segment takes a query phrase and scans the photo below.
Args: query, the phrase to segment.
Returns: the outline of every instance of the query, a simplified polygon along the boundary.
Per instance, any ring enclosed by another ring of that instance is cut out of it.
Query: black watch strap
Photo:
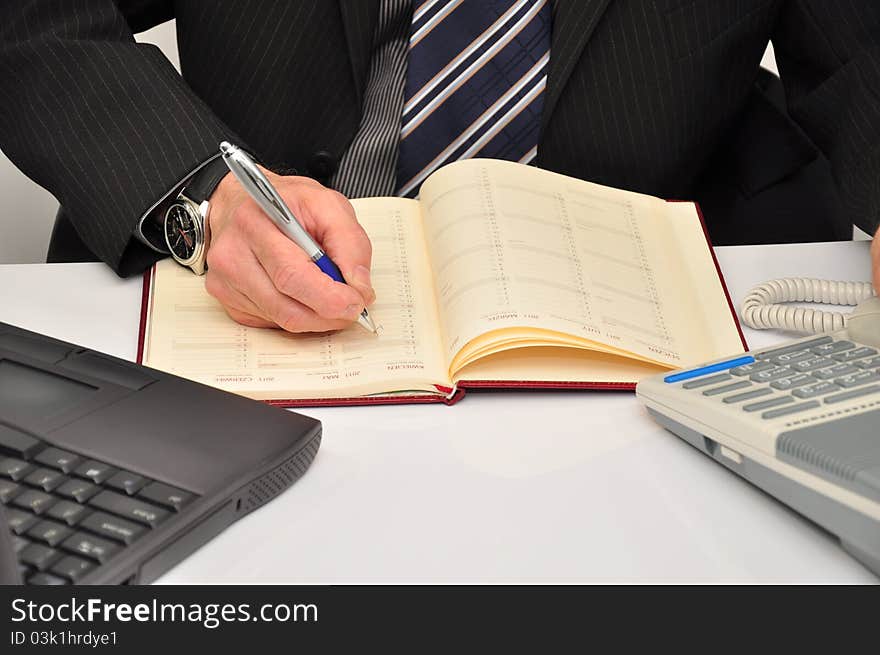
[[[223,160],[219,155],[210,161],[197,171],[184,187],[183,194],[188,198],[198,203],[208,199],[226,174],[230,172],[229,169]]]

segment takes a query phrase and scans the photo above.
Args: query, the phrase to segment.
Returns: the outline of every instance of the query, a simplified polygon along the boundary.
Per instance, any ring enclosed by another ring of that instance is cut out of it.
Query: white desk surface
[[[615,392],[505,393],[471,394],[459,405],[303,409],[324,422],[324,442],[310,471],[288,491],[262,509],[238,522],[159,580],[166,583],[734,583],[876,583],[876,577],[844,553],[829,535],[656,425],[631,394]],[[141,279],[120,280],[99,264],[0,265],[0,320],[130,359],[135,357]],[[717,248],[717,253],[735,304],[754,285],[772,277],[801,276],[869,280],[869,243],[851,243]],[[752,348],[784,339],[786,334],[747,332]]]

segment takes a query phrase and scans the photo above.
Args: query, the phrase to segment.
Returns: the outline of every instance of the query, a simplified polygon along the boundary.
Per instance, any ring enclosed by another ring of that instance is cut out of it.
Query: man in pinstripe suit
[[[102,259],[122,275],[138,273],[164,254],[158,221],[176,195],[197,189],[211,205],[207,286],[236,320],[253,325],[279,325],[291,331],[331,329],[352,321],[373,298],[369,277],[370,247],[345,197],[416,193],[421,180],[438,165],[463,157],[486,156],[516,160],[597,182],[666,197],[696,198],[702,205],[716,243],[844,238],[853,222],[874,234],[880,219],[880,6],[875,0],[307,0],[297,2],[164,0],[34,0],[3,3],[0,13],[0,146],[20,168],[57,197],[61,204],[49,260]],[[351,286],[332,284],[286,242],[215,159],[218,143],[225,139],[244,145],[260,159],[285,197],[341,267]],[[132,34],[174,17],[177,21],[182,77],[153,46],[135,44]],[[785,91],[758,72],[761,54],[772,37]],[[880,248],[874,240],[875,283],[880,285]]]

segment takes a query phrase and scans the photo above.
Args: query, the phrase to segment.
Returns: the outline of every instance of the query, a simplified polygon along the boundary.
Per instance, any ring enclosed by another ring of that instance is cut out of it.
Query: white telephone
[[[766,282],[752,289],[742,303],[741,312],[744,325],[756,329],[774,328],[807,333],[824,333],[847,329],[851,337],[862,343],[880,346],[880,300],[869,282],[847,282],[800,278],[783,278]],[[789,302],[809,302],[836,305],[858,305],[855,311],[850,314],[782,305]]]
[[[706,454],[836,535],[845,549],[880,577],[880,301],[869,283],[841,282],[784,278],[762,284],[749,293],[742,306],[743,323],[756,329],[777,328],[816,334],[784,343],[644,379],[637,385],[637,395],[660,424]],[[788,302],[815,302],[840,305],[859,305],[850,315],[779,304]]]

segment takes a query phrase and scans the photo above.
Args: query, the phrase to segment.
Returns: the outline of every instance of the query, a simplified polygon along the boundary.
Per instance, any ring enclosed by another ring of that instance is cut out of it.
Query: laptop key
[[[35,514],[40,515],[44,513],[52,505],[57,501],[53,496],[37,490],[31,489],[27,489],[12,499],[12,504],[23,509],[27,509]]]
[[[17,554],[24,550],[26,548],[32,544],[28,539],[20,536],[13,536],[12,538],[13,552]]]
[[[23,480],[30,472],[33,468],[30,464],[22,460],[14,458],[7,458],[0,461],[0,477],[5,477],[17,482]]]
[[[76,479],[71,479],[56,489],[56,493],[64,497],[75,500],[79,503],[85,503],[87,500],[100,491],[100,487],[88,481]]]
[[[107,480],[106,486],[115,489],[128,495],[134,495],[150,482],[150,480],[137,474],[127,471],[120,471]]]
[[[50,568],[51,573],[65,578],[75,582],[81,578],[87,573],[96,567],[94,564],[84,559],[70,555],[63,557]]]
[[[55,470],[44,468],[33,470],[23,481],[30,485],[42,488],[45,492],[51,492],[68,479],[60,472]]]
[[[80,524],[80,528],[90,531],[107,538],[122,542],[129,545],[147,531],[147,527],[101,512],[95,512],[89,516]]]
[[[34,461],[47,467],[59,470],[66,474],[71,473],[74,469],[83,460],[78,455],[53,447],[49,447],[40,452],[34,459]]]
[[[42,544],[32,543],[23,549],[19,554],[20,561],[40,571],[48,569],[59,557],[60,553],[54,549]]]
[[[22,486],[9,480],[0,479],[0,503],[7,504],[24,488]]]
[[[51,521],[43,520],[36,524],[27,532],[27,536],[36,541],[42,542],[52,547],[56,546],[62,541],[72,534],[72,530],[62,524]]]
[[[27,584],[32,585],[46,585],[53,586],[70,584],[66,579],[44,572],[40,572],[30,576],[27,580]]]
[[[117,553],[121,547],[107,540],[81,532],[77,532],[61,543],[61,547],[67,551],[85,556],[102,564],[104,563]]]
[[[4,425],[0,425],[0,452],[4,451],[18,458],[25,459],[30,459],[43,448],[43,443],[29,435]]]
[[[66,500],[62,500],[53,505],[46,513],[46,516],[62,522],[71,527],[77,525],[90,511],[83,505]]]
[[[9,509],[6,513],[8,526],[11,532],[16,535],[21,535],[31,528],[37,521],[36,517],[29,513],[14,509]]]
[[[92,460],[87,460],[81,464],[74,470],[74,474],[80,477],[88,479],[97,484],[102,484],[105,482],[117,472],[117,469],[107,464]]]
[[[110,491],[101,491],[88,502],[92,506],[105,511],[149,526],[154,527],[169,516],[169,511],[136,499]]]
[[[138,495],[140,497],[172,509],[178,511],[193,499],[193,494],[160,482],[155,482],[143,488]]]
[[[863,360],[855,363],[856,365],[863,369],[880,368],[880,355],[867,360]]]

